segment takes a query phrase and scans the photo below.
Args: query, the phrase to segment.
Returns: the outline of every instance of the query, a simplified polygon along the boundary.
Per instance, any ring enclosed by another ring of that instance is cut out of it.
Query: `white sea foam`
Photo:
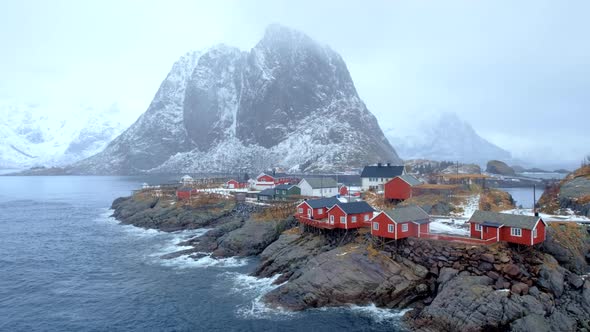
[[[247,258],[238,258],[234,257],[226,258],[220,258],[220,259],[211,257],[211,254],[199,253],[206,255],[202,257],[197,259],[192,258],[188,255],[182,255],[178,257],[170,259],[162,259],[159,263],[166,266],[179,269],[196,268],[204,268],[215,267],[232,268],[241,267],[247,265],[249,261]]]
[[[290,319],[298,313],[289,311],[279,308],[274,308],[267,305],[262,299],[267,293],[282,285],[274,284],[279,275],[268,278],[260,278],[240,273],[226,273],[233,284],[231,288],[232,293],[240,294],[251,299],[249,304],[238,307],[237,313],[240,317],[248,319]]]
[[[363,306],[352,305],[349,307],[351,311],[362,316],[369,317],[374,321],[378,323],[383,323],[393,321],[398,322],[401,317],[407,312],[412,309],[397,310],[393,309],[381,308],[377,307],[374,303],[369,305]]]

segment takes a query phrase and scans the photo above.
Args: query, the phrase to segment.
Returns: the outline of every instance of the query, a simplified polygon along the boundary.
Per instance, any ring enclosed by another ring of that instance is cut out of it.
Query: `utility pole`
[[[536,184],[533,184],[533,204],[532,211],[534,216],[538,215],[536,213]]]

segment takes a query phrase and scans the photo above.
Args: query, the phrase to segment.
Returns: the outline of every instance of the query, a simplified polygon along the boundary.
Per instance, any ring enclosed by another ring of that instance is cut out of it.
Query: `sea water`
[[[197,260],[184,256],[166,261],[159,256],[184,248],[176,246],[179,242],[202,235],[207,230],[196,230],[168,233],[120,224],[111,217],[110,204],[116,197],[128,195],[146,181],[151,184],[170,181],[175,178],[117,177],[73,177],[0,177],[0,331],[290,331],[399,331],[402,312],[377,308],[371,305],[309,310],[295,313],[268,307],[261,297],[276,287],[275,278],[258,278],[250,276],[258,262],[256,258],[230,258],[218,260],[205,256]]]

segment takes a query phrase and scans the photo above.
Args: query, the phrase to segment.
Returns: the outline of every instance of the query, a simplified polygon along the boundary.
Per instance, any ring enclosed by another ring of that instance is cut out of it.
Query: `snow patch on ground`
[[[468,228],[465,220],[448,219],[438,218],[432,220],[429,227],[431,233],[444,234],[456,235],[465,236],[469,236],[470,232]]]
[[[472,195],[468,197],[465,203],[458,206],[458,207],[463,209],[463,212],[459,213],[451,213],[452,216],[460,218],[471,218],[471,217],[475,211],[479,209],[480,197],[479,193],[475,195]]]
[[[577,215],[571,210],[569,209],[563,212],[567,213],[564,215],[556,215],[541,213],[538,214],[543,220],[548,221],[552,221],[575,222],[590,222],[590,218],[583,216]],[[534,214],[532,209],[514,209],[502,211],[503,213],[507,213],[511,214],[533,216]]]

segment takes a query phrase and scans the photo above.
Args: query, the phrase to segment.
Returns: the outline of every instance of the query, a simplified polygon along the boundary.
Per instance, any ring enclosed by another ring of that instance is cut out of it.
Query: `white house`
[[[361,174],[362,190],[364,191],[373,189],[374,190],[383,190],[384,184],[388,182],[395,177],[400,176],[405,174],[405,167],[397,165],[385,164],[378,163],[377,165],[365,166]]]
[[[184,185],[182,186],[190,186],[195,184],[195,183],[194,179],[190,176],[188,175],[184,175],[181,179],[180,183]]]
[[[301,196],[318,197],[332,197],[338,195],[339,191],[338,184],[333,178],[325,177],[327,178],[305,178],[300,181],[298,185],[301,189]]]

